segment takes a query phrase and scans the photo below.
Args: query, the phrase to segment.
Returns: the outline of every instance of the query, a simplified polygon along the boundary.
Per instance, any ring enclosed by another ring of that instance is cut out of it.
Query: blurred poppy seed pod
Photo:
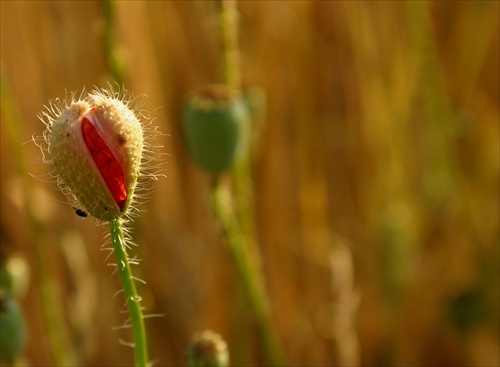
[[[120,100],[116,92],[105,90],[95,90],[83,99],[72,101],[61,109],[52,107],[53,117],[45,113],[47,129],[45,139],[60,183],[75,197],[88,213],[103,221],[113,220],[125,215],[132,201],[139,176],[144,143],[141,123],[131,109]]]
[[[247,108],[244,100],[238,93],[229,91],[224,85],[208,85],[191,97],[184,111],[183,130],[185,140],[189,154],[198,166],[213,174],[218,174],[232,167],[235,162],[245,153],[248,143],[250,123]]]
[[[194,334],[189,344],[186,352],[187,366],[190,367],[226,367],[229,363],[229,354],[226,343],[220,335],[209,330],[203,332]]]

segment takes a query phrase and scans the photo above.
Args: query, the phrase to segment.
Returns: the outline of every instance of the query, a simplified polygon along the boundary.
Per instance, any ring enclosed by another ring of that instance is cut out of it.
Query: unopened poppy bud
[[[220,335],[209,330],[207,330],[201,333],[197,333],[193,336],[187,349],[186,356],[188,367],[226,367],[229,363],[229,354],[226,343]]]
[[[46,136],[49,152],[59,180],[91,215],[103,221],[113,220],[124,215],[132,202],[137,181],[140,175],[140,169],[143,146],[143,133],[141,124],[132,110],[112,93],[104,90],[91,92],[83,99],[69,103],[61,113],[48,121],[48,132]]]
[[[187,105],[184,113],[183,128],[185,140],[189,153],[197,165],[211,173],[218,174],[230,168],[245,152],[248,145],[249,131],[249,122],[248,111],[241,96],[230,91],[224,85],[209,85],[199,92],[193,95]]]

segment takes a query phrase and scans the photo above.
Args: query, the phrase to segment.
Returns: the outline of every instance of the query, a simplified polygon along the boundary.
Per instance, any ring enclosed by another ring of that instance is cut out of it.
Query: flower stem
[[[116,22],[116,5],[114,0],[101,0],[100,3],[103,14],[104,22],[102,33],[102,43],[106,64],[111,76],[118,85],[123,85],[124,82],[127,75],[127,65],[123,50],[118,40],[118,32]]]
[[[255,225],[251,201],[252,186],[250,166],[251,161],[248,156],[234,168],[232,173],[233,195],[225,188],[220,185],[220,181],[216,177],[212,191],[212,199],[215,213],[225,232],[229,248],[255,321],[265,356],[270,366],[284,366],[284,360],[278,340],[272,326],[271,310],[260,265],[260,252],[254,239],[255,231]],[[222,61],[224,73],[224,83],[228,89],[238,93],[241,92],[241,81],[240,56],[238,42],[238,12],[236,0],[221,0],[220,19],[222,43],[223,41]],[[232,199],[236,202],[233,208]]]
[[[126,252],[126,247],[121,218],[109,222],[112,241],[116,258],[117,266],[125,296],[131,323],[135,348],[135,366],[147,366],[148,360],[147,343],[146,334],[140,301],[141,299],[137,293],[133,276],[130,267],[128,256]]]
[[[238,14],[236,4],[236,0],[221,0],[221,11],[220,16],[221,32],[223,44],[223,59],[224,81],[228,88],[236,91],[240,90],[241,86],[240,63],[240,59],[238,43]]]
[[[241,280],[245,294],[252,313],[255,318],[257,328],[263,349],[270,366],[284,366],[283,358],[277,338],[273,331],[271,313],[269,302],[265,290],[258,254],[255,247],[244,234],[237,217],[233,212],[230,192],[219,184],[217,179],[212,190],[212,200],[215,213],[225,232],[229,248]]]

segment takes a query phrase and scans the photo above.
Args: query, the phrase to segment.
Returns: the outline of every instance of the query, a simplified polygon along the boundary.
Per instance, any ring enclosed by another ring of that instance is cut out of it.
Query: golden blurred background
[[[267,98],[252,169],[257,229],[262,264],[276,328],[289,366],[499,366],[500,317],[499,152],[499,47],[499,1],[270,1],[238,1],[242,80],[245,86],[262,88]],[[114,296],[121,286],[102,247],[106,227],[76,216],[48,174],[51,170],[30,138],[43,134],[44,126],[37,116],[50,99],[117,80],[109,65],[118,65],[125,87],[134,95],[146,94],[143,103],[164,135],[157,140],[166,156],[165,177],[152,184],[151,197],[133,224],[134,252],[142,261],[133,271],[148,284],[138,286],[147,313],[163,316],[146,320],[151,357],[157,366],[183,366],[185,348],[192,334],[209,328],[221,334],[228,343],[232,366],[264,366],[251,317],[241,295],[241,288],[210,203],[210,177],[193,165],[186,153],[180,126],[183,106],[189,93],[207,83],[221,81],[221,47],[217,1],[1,1],[1,250],[3,259],[13,256],[26,260],[30,271],[30,284],[20,302],[29,334],[21,362],[36,367],[56,364],[48,340],[50,332],[42,311],[42,301],[57,309],[57,324],[69,362],[79,366],[129,366],[134,351],[118,343],[128,332],[112,328],[123,324],[122,301]],[[40,267],[53,293],[50,300],[40,298]]]

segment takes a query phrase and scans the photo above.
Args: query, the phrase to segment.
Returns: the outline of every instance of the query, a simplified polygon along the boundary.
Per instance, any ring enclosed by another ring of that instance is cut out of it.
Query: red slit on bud
[[[90,154],[114,199],[121,211],[123,211],[126,202],[127,196],[124,173],[122,167],[90,121],[85,116],[82,121],[81,130],[85,144]]]

